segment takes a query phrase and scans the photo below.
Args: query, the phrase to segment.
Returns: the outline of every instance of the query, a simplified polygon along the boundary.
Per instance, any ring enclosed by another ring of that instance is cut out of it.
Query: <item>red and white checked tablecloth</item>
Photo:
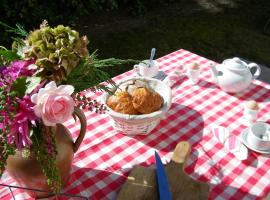
[[[148,136],[128,136],[114,131],[109,118],[106,114],[100,115],[90,112],[85,112],[88,124],[86,136],[79,150],[75,155],[70,178],[67,187],[62,191],[71,194],[81,195],[91,199],[115,199],[120,189],[132,167],[137,164],[146,166],[154,164],[154,150],[158,151],[163,161],[170,160],[173,151],[177,143],[183,140],[189,141],[192,145],[192,151],[187,165],[186,172],[196,179],[208,182],[216,181],[216,185],[211,184],[209,199],[223,200],[260,199],[264,198],[270,190],[270,158],[250,151],[248,159],[241,162],[225,149],[223,145],[215,140],[209,128],[212,124],[221,125],[229,128],[232,134],[239,136],[246,127],[243,123],[243,102],[252,99],[260,103],[261,109],[259,113],[259,118],[263,118],[270,123],[270,86],[260,81],[255,80],[251,86],[244,93],[233,95],[224,92],[211,82],[211,74],[209,65],[212,61],[185,50],[181,49],[156,60],[160,63],[160,69],[168,75],[175,67],[193,62],[199,63],[202,70],[201,81],[196,85],[190,84],[187,77],[183,76],[173,88],[173,103],[166,117]],[[66,123],[75,138],[79,131],[79,125],[71,120]],[[0,188],[0,199],[12,199],[8,188]],[[130,71],[113,78],[116,82],[134,76],[134,72]],[[28,195],[16,188],[14,192],[16,199],[31,199]],[[2,183],[13,184],[16,183],[6,173],[2,178]],[[94,98],[100,98],[101,93],[94,94],[90,92],[86,94]]]

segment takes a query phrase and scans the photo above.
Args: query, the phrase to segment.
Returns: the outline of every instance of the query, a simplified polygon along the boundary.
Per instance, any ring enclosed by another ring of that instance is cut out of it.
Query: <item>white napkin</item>
[[[218,142],[222,143],[227,150],[235,155],[236,158],[240,160],[246,160],[248,156],[248,150],[247,148],[241,141],[238,137],[232,134],[230,134],[229,130],[226,128],[221,126],[217,126],[215,125],[211,127],[211,131],[214,136]]]

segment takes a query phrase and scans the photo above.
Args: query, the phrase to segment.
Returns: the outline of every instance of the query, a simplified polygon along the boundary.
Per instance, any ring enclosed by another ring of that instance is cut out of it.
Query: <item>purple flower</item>
[[[6,69],[6,66],[0,66],[0,74],[2,74],[2,71]]]
[[[26,77],[32,76],[35,72],[34,68],[30,68],[29,66],[35,63],[35,59],[29,60],[20,60],[14,61],[8,66],[4,66],[0,68],[0,86],[3,90],[2,91],[2,95],[5,95],[5,102],[0,106],[8,108],[6,109],[0,109],[0,115],[4,118],[0,123],[0,127],[2,130],[2,132],[8,132],[8,144],[16,144],[17,148],[20,149],[25,146],[30,146],[32,142],[31,142],[30,138],[29,129],[29,125],[31,124],[35,125],[35,120],[38,119],[34,113],[33,109],[33,105],[31,101],[29,96],[25,96],[22,100],[14,96],[9,96],[12,91],[12,85],[14,81],[18,78],[24,76],[28,76]],[[17,101],[17,104],[13,103]],[[16,115],[11,118],[12,115]]]
[[[10,130],[10,134],[8,136],[8,142],[11,144],[15,143],[17,147],[20,151],[23,147],[27,147],[31,145],[32,143],[30,137],[29,124],[31,124],[35,127],[35,120],[38,120],[38,118],[35,114],[33,108],[34,105],[31,101],[29,96],[25,96],[22,100],[18,100],[19,107],[17,113],[14,118],[11,124]]]
[[[35,72],[35,70],[27,68],[30,67],[28,66],[35,63],[35,60],[33,59],[30,60],[18,60],[14,61],[7,67],[5,66],[0,68],[0,86],[7,85],[5,84],[10,84],[14,81],[19,77],[24,76],[32,76]]]
[[[29,69],[28,66],[35,63],[35,60],[33,59],[30,60],[20,60],[14,61],[12,62],[10,68],[11,66],[12,72],[15,74],[12,74],[16,77],[14,78],[17,78],[21,76],[32,76],[35,71],[36,70]]]

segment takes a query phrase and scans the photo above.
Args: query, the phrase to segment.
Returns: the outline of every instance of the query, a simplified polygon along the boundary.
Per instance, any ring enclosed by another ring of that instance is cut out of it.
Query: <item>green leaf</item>
[[[95,67],[94,63],[89,63],[86,61],[84,61],[74,68],[67,78],[67,84],[70,84],[74,86],[75,88],[75,92],[77,92],[93,87],[97,85],[101,82],[106,81],[109,79],[109,75],[106,73],[100,70]]]
[[[20,59],[20,57],[16,54],[17,53],[10,50],[2,49],[0,51],[0,65],[1,65],[5,64],[3,63],[7,61],[8,62],[10,62],[17,59]]]
[[[17,78],[13,83],[12,87],[12,91],[16,92],[17,93],[19,97],[23,97],[25,94],[27,88],[26,86],[26,82],[27,78],[25,77],[19,77],[21,78]]]
[[[28,33],[24,28],[22,25],[18,24],[17,23],[15,28],[10,26],[5,23],[1,21],[0,20],[0,25],[6,28],[6,31],[9,32],[14,33],[21,37],[25,37],[29,34]]]
[[[30,94],[40,83],[42,79],[40,78],[42,77],[28,77],[26,81],[27,83],[27,85],[26,94]]]
[[[108,87],[105,85],[99,83],[106,82],[113,85],[114,85],[114,82],[110,79],[109,74],[102,70],[103,67],[110,67],[122,65],[130,63],[136,63],[140,62],[138,60],[128,59],[125,60],[112,58],[107,59],[99,60],[96,58],[96,54],[94,51],[94,53],[81,62],[79,65],[74,68],[68,76],[67,79],[66,84],[69,84],[74,86],[75,88],[75,92],[79,92],[86,89],[93,89],[93,91],[97,90],[108,91]]]

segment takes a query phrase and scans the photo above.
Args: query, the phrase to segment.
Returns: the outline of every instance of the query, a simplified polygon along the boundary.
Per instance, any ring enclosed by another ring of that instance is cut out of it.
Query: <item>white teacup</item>
[[[153,60],[149,66],[149,60],[145,60],[136,65],[134,65],[134,69],[140,76],[145,77],[149,77],[151,78],[157,75],[159,71],[159,66],[157,62],[158,61]]]
[[[266,123],[262,122],[256,122],[249,127],[247,138],[247,143],[249,144],[254,148],[258,150],[270,150],[270,125]]]

